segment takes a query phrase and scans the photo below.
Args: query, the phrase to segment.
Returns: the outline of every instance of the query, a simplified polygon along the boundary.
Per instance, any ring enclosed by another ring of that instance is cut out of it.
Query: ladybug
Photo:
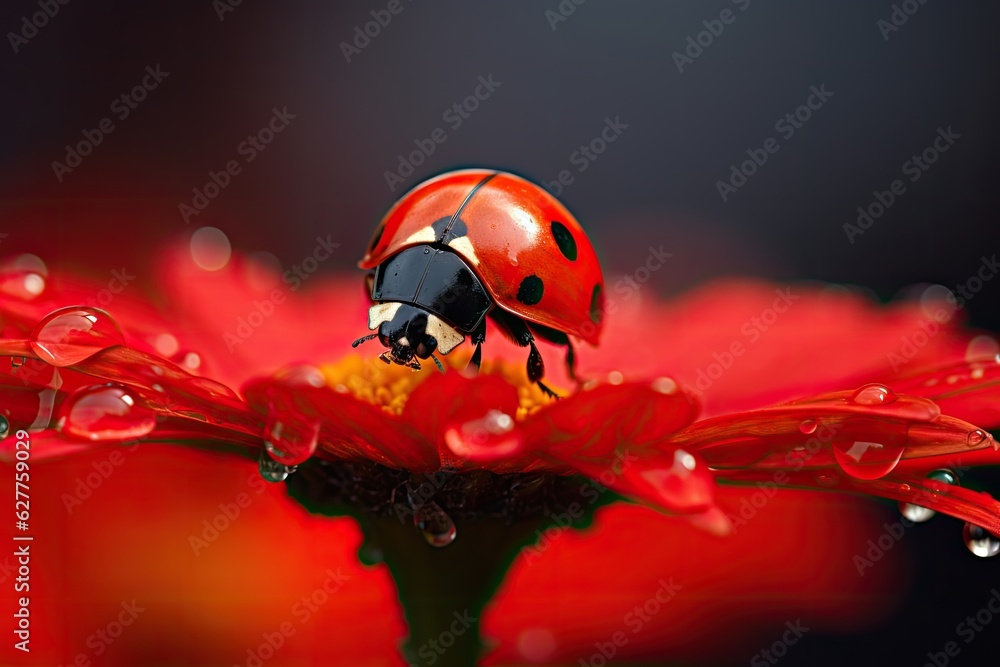
[[[488,318],[517,345],[528,348],[527,375],[549,396],[557,395],[543,383],[544,363],[535,343],[536,337],[566,347],[566,362],[570,376],[575,380],[575,354],[570,335],[596,346],[601,332],[605,293],[602,273],[595,251],[578,222],[556,198],[539,186],[513,174],[493,170],[469,169],[445,173],[419,184],[392,207],[380,223],[359,266],[369,271],[367,279],[373,304],[369,311],[368,328],[377,332],[355,340],[353,347],[376,337],[388,349],[379,356],[383,361],[420,369],[420,360],[430,358],[444,371],[434,352],[446,355],[469,337],[476,347],[469,366],[478,372]]]

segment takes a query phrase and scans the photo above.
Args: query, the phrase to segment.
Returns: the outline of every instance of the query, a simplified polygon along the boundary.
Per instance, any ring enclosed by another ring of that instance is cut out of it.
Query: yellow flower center
[[[376,356],[365,356],[354,354],[345,357],[335,363],[320,366],[327,385],[336,391],[351,394],[358,399],[379,407],[392,414],[400,415],[410,395],[422,382],[440,372],[432,360],[422,361],[423,368],[417,371],[395,364],[386,364]],[[498,375],[516,388],[518,397],[517,419],[522,419],[553,400],[547,397],[535,383],[528,381],[524,364],[505,361],[484,359],[479,372],[483,374]],[[466,367],[471,356],[471,351],[456,352],[441,359],[447,373],[461,372]],[[553,387],[557,392],[564,396],[569,392]]]

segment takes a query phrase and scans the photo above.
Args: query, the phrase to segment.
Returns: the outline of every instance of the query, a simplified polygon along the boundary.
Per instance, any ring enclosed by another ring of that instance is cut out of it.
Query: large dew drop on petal
[[[81,389],[72,394],[60,408],[58,427],[63,432],[77,437],[95,441],[125,440],[143,437],[153,431],[156,425],[156,420],[152,411],[147,408],[125,387],[114,385],[102,385]]]
[[[876,384],[869,384],[860,388],[852,395],[851,400],[854,404],[869,406],[885,405],[890,404],[896,401],[898,397],[893,391],[884,385]]]
[[[523,445],[523,438],[515,426],[514,418],[499,410],[494,409],[487,412],[484,417],[448,427],[444,434],[445,443],[449,450],[461,459],[491,460],[512,456],[520,452]]]
[[[40,359],[54,366],[61,367],[74,365],[109,347],[124,344],[124,337],[118,325],[108,313],[97,308],[82,306],[73,306],[55,310],[40,321],[31,335],[30,346]]]
[[[873,421],[869,418],[856,418],[844,422],[840,431],[834,437],[832,445],[835,460],[845,473],[857,479],[866,480],[879,479],[893,471],[904,453],[907,442],[907,427],[904,423],[886,421],[881,423]]]
[[[287,412],[270,413],[265,423],[264,433],[266,450],[272,459],[287,466],[296,466],[303,463],[313,455],[318,447],[320,426],[318,422],[309,422]]]
[[[834,442],[834,455],[838,463],[845,473],[858,479],[869,480],[881,478],[891,472],[897,465],[905,449],[901,444],[883,443],[864,441],[843,440]]]
[[[970,551],[975,555],[981,557],[992,557],[1000,553],[1000,537],[979,526],[970,523],[966,523],[963,532],[963,536],[965,544]]]

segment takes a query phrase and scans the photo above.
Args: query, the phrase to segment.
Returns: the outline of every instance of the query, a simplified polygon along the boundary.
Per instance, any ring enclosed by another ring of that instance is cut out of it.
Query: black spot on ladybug
[[[600,284],[596,284],[593,289],[590,310],[590,318],[594,324],[600,324],[603,318],[602,298],[602,288]]]
[[[544,289],[543,281],[537,276],[532,274],[526,277],[521,281],[516,298],[522,303],[526,305],[535,305],[541,300]]]
[[[376,247],[381,239],[385,229],[385,225],[383,224],[378,227],[370,244],[369,248],[369,252],[373,252]]]
[[[576,261],[578,254],[576,242],[568,228],[558,221],[551,221],[551,231],[555,241],[563,255],[571,261]]]
[[[438,243],[446,245],[453,239],[466,236],[468,232],[467,225],[459,218],[455,218],[453,222],[451,215],[438,220],[431,225]]]

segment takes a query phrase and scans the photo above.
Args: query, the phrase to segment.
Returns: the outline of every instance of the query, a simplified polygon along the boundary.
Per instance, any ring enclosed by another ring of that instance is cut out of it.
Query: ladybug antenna
[[[355,340],[352,344],[352,348],[356,348],[363,343],[367,341],[377,337],[379,335],[376,333],[374,334],[367,335]]]
[[[445,373],[445,370],[443,366],[437,357],[436,357],[432,352],[431,357],[441,373]]]

